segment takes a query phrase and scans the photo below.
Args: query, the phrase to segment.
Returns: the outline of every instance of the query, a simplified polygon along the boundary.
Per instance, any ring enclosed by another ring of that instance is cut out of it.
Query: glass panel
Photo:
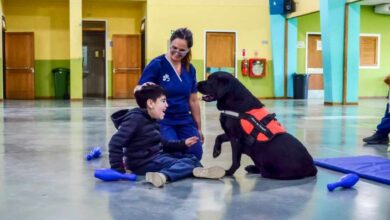
[[[82,50],[83,56],[83,69],[85,70],[87,69],[88,57],[88,48],[87,46],[83,46]]]

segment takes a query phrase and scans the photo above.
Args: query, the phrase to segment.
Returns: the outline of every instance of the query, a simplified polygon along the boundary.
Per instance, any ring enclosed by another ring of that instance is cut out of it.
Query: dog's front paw
[[[249,165],[245,167],[245,170],[249,173],[255,174],[259,174],[260,172],[260,170],[254,165]]]
[[[235,173],[229,170],[226,170],[225,175],[226,176],[231,176]]]
[[[213,153],[213,158],[217,158],[221,153],[221,146],[217,147],[219,146],[214,146]]]

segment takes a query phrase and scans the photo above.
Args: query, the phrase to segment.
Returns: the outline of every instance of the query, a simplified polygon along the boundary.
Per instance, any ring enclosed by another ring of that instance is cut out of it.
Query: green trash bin
[[[56,68],[52,70],[52,71],[54,79],[55,99],[69,99],[70,89],[69,91],[70,79],[70,70],[66,68]]]

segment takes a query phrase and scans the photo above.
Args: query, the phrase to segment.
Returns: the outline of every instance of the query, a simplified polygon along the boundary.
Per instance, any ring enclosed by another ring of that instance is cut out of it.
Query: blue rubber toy
[[[137,177],[137,175],[135,174],[123,174],[112,169],[97,169],[96,171],[95,169],[94,176],[97,178],[104,181],[114,181],[123,180],[136,181]]]
[[[340,187],[346,188],[350,188],[355,185],[358,181],[359,180],[359,176],[355,174],[351,173],[346,175],[345,175],[340,178],[339,181],[332,183],[327,184],[327,187],[329,191],[333,191],[335,188]]]
[[[90,160],[99,158],[101,155],[102,154],[101,149],[100,147],[94,147],[89,153],[85,155],[85,159],[88,161],[90,161]]]

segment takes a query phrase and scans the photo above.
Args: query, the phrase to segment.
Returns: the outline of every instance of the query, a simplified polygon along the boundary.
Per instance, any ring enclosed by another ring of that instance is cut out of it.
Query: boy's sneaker
[[[219,179],[225,176],[225,171],[222,167],[216,166],[215,166],[207,168],[197,167],[193,169],[193,174],[195,177],[204,178],[215,179]]]
[[[165,184],[167,180],[166,181],[166,176],[164,174],[157,172],[147,172],[145,175],[145,180],[150,183],[154,185],[156,187],[161,187]]]
[[[371,136],[367,137],[362,140],[368,144],[387,144],[389,143],[389,139],[387,134],[383,134],[376,132]]]

